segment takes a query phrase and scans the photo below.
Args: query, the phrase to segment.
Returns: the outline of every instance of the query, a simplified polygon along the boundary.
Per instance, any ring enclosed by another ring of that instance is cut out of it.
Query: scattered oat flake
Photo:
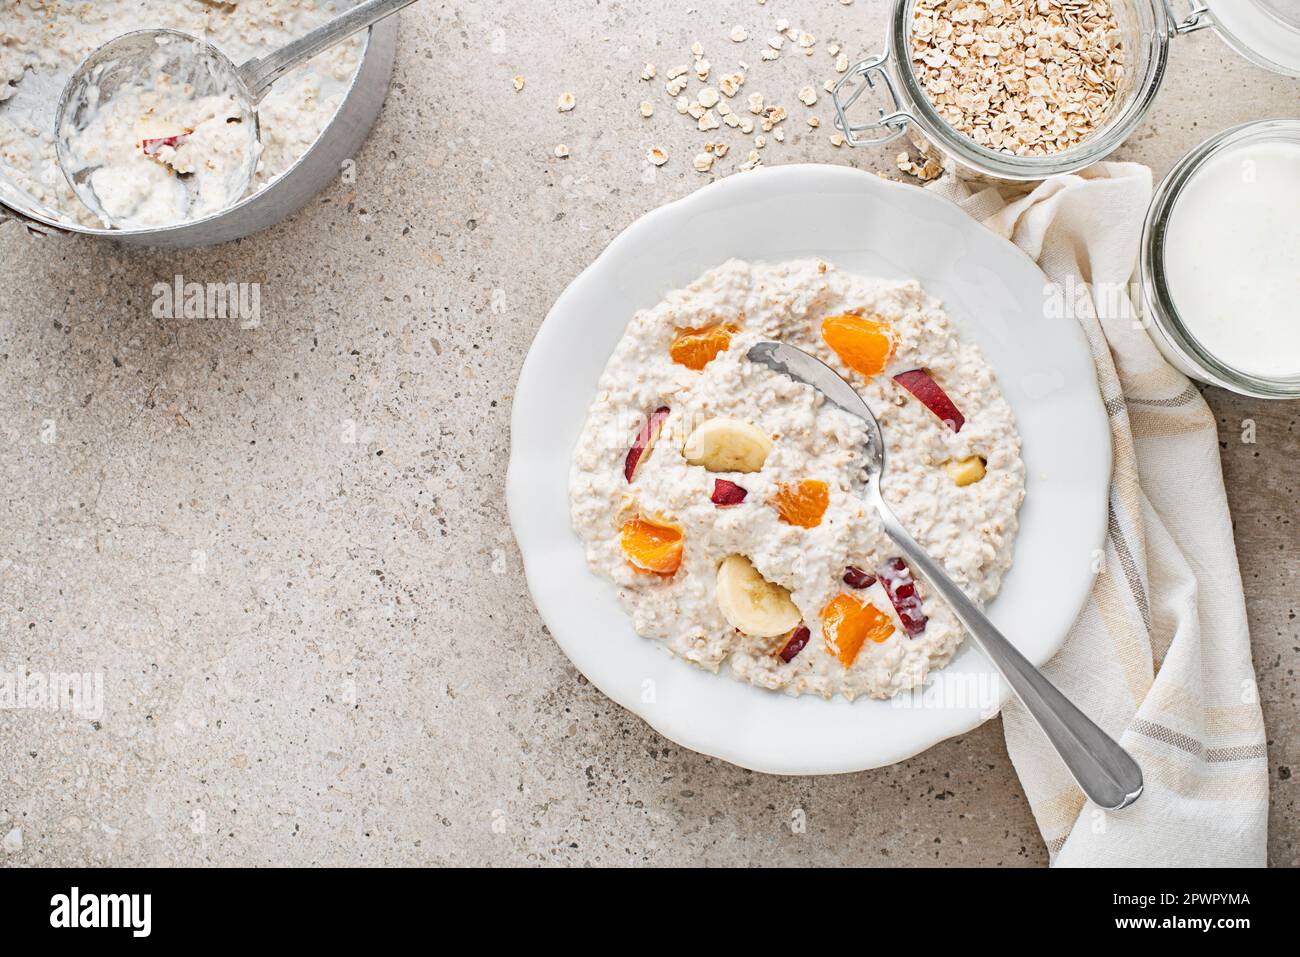
[[[732,28],[730,35],[730,39],[734,42],[741,43],[748,39],[748,33],[745,27],[741,25],[737,25]]]
[[[805,85],[799,92],[798,96],[801,102],[807,106],[812,106],[816,104],[818,99],[816,89],[811,85]]]
[[[846,138],[842,132],[836,131],[835,133],[831,134],[830,139],[831,144],[836,147],[842,147],[846,142]]]
[[[847,54],[841,53],[836,56],[834,68],[837,73],[844,73],[848,70],[849,64],[849,60]]]
[[[719,99],[719,95],[717,91],[709,87],[703,87],[700,91],[697,97],[699,103],[706,108],[711,108],[718,104]]]
[[[657,147],[649,149],[648,158],[655,166],[663,166],[667,161],[668,157],[665,151]]]
[[[557,144],[554,149],[554,155],[558,158],[562,159],[567,158],[571,155],[569,149],[566,144]]]
[[[513,77],[513,87],[516,92],[522,91],[525,87],[526,83],[524,75],[517,75]]]
[[[746,78],[744,73],[737,72],[725,75],[719,79],[719,89],[726,97],[734,97],[744,83]]]
[[[943,171],[942,161],[937,155],[930,153],[923,153],[922,158],[925,162],[914,162],[906,151],[898,153],[896,160],[897,166],[903,172],[911,175],[924,182],[931,181],[941,175]]]
[[[557,110],[560,112],[568,112],[574,109],[576,105],[576,99],[573,93],[569,92],[564,92],[559,97],[557,101]]]
[[[654,79],[657,73],[656,66],[652,63],[646,63],[641,74],[641,79],[647,81]]]
[[[711,170],[714,160],[713,155],[707,152],[701,152],[695,156],[693,163],[695,170],[703,173]]]
[[[648,101],[642,101],[640,105],[640,114],[644,117],[648,118],[652,116],[654,111],[654,106],[652,102],[647,100]]]

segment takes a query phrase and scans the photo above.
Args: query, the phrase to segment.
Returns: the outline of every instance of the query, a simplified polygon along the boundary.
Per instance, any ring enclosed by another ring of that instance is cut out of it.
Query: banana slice
[[[762,638],[770,638],[788,634],[799,625],[802,617],[798,609],[790,599],[788,590],[765,579],[744,555],[732,555],[723,561],[717,572],[716,593],[719,607],[727,622],[746,635]]]
[[[683,449],[683,455],[690,464],[702,466],[712,472],[731,472],[752,473],[760,470],[772,448],[772,442],[769,436],[753,425],[736,419],[717,417],[705,421],[692,431]]]

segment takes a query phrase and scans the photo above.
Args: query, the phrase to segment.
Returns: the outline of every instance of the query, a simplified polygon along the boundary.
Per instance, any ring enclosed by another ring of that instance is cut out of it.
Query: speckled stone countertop
[[[565,660],[532,607],[507,523],[503,493],[512,387],[536,327],[564,286],[637,216],[733,170],[749,151],[738,131],[696,132],[663,93],[664,75],[699,37],[718,70],[742,55],[754,65],[749,87],[791,107],[787,141],[765,148],[764,161],[847,163],[896,175],[894,149],[854,151],[830,145],[828,98],[809,111],[795,100],[802,84],[834,75],[825,41],[837,39],[851,58],[880,47],[886,3],[713,0],[706,8],[571,0],[493,7],[426,1],[407,10],[391,98],[348,183],[339,181],[290,221],[241,243],[180,253],[147,252],[79,238],[31,237],[15,225],[0,227],[0,431],[5,447],[0,515],[0,672],[102,674],[102,715],[29,708],[0,712],[0,864],[1044,864],[1047,856],[1005,751],[998,720],[889,769],[840,777],[766,778],[680,749],[596,692]],[[1269,741],[1272,863],[1297,864],[1300,809],[1291,768],[1300,759],[1296,677],[1300,405],[1262,403],[1211,390],[1237,533]],[[1159,105],[1117,157],[1148,163],[1161,176],[1182,153],[1218,129],[1264,115],[1300,114],[1300,83],[1251,67],[1205,31],[1177,41]],[[260,284],[260,322],[154,318],[155,285],[185,280]],[[758,63],[758,48],[781,16],[817,36],[816,54]],[[733,144],[709,176],[694,171],[690,159],[709,138]],[[644,162],[651,145],[670,153],[661,170]],[[727,38],[735,23],[749,28],[744,52]],[[638,81],[647,60],[661,69],[654,85]],[[576,94],[572,113],[555,109],[562,91]]]

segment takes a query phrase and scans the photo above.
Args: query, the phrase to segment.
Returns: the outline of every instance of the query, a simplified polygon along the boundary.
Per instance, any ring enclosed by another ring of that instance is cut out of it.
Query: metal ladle
[[[252,183],[261,149],[257,107],[274,83],[285,73],[355,33],[415,2],[411,0],[365,0],[327,23],[267,55],[253,58],[240,66],[207,41],[175,30],[154,29],[129,32],[103,44],[82,61],[63,89],[57,108],[55,132],[58,162],[68,182],[80,200],[111,227],[119,225],[105,212],[91,181],[92,174],[103,165],[86,162],[72,147],[71,140],[86,128],[94,113],[124,87],[147,88],[160,74],[195,98],[214,95],[231,98],[231,120],[237,117],[247,140],[240,165],[225,174],[226,195],[242,199]]]
[[[1087,797],[1104,810],[1117,810],[1134,803],[1143,791],[1143,776],[1140,766],[1124,749],[1076,707],[1027,660],[904,527],[882,496],[880,484],[885,466],[885,448],[880,425],[866,403],[840,375],[818,359],[790,345],[764,341],[750,348],[746,358],[818,390],[830,403],[862,420],[868,426],[864,465],[867,475],[866,502],[876,513],[884,531],[947,604],[1043,730]]]

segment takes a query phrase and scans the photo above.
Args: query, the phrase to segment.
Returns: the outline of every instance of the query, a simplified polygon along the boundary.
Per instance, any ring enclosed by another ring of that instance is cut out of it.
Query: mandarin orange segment
[[[886,368],[893,352],[893,341],[888,324],[871,320],[858,315],[847,314],[828,317],[822,322],[821,331],[824,340],[847,366],[867,377],[878,375]]]
[[[815,528],[820,524],[829,504],[829,490],[826,483],[818,480],[804,480],[797,483],[781,485],[772,499],[771,504],[778,512],[781,521],[787,524],[805,528]]]
[[[700,371],[719,354],[729,348],[732,334],[737,331],[735,326],[721,323],[716,323],[705,327],[695,328],[679,328],[669,350],[672,361],[695,371]]]
[[[682,561],[684,545],[682,532],[679,528],[637,516],[624,523],[620,530],[620,545],[629,563],[636,570],[666,577],[674,576]]]
[[[851,667],[866,641],[881,643],[888,639],[895,630],[889,616],[871,604],[848,594],[839,594],[827,605],[822,614],[822,631],[825,644],[829,652],[846,668]]]

